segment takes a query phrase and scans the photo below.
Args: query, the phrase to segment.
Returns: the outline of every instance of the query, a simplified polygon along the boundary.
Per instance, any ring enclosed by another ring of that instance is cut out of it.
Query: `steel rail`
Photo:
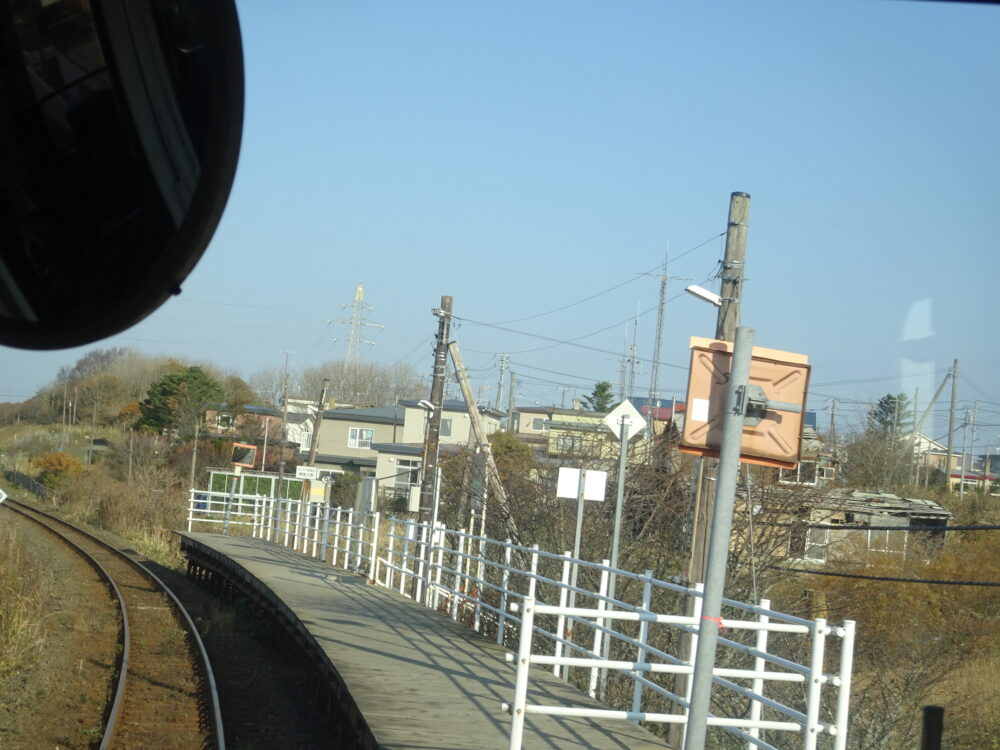
[[[118,666],[119,674],[111,709],[107,714],[105,731],[98,750],[107,750],[111,744],[126,688],[131,644],[130,629],[125,600],[112,577],[96,558],[73,541],[31,514],[36,514],[80,534],[129,564],[142,575],[150,579],[171,603],[179,616],[197,654],[197,667],[205,684],[203,688],[208,695],[210,732],[215,741],[211,750],[225,750],[224,730],[216,683],[206,649],[191,616],[175,594],[159,577],[144,565],[102,539],[64,520],[26,504],[7,497],[4,506],[39,525],[75,549],[91,566],[95,568],[116,597],[122,622],[122,653]]]

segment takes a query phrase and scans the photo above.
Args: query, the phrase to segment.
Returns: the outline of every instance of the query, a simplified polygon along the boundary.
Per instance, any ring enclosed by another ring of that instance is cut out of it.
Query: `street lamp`
[[[691,285],[685,288],[686,292],[717,307],[721,307],[723,300],[721,296],[702,287],[697,285]]]

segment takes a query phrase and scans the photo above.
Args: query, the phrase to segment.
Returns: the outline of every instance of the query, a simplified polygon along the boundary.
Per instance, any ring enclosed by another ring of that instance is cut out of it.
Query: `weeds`
[[[29,666],[40,654],[43,643],[44,604],[48,588],[40,572],[43,568],[40,560],[34,559],[29,547],[21,541],[15,528],[5,524],[0,527],[0,601],[4,602],[0,614],[0,686],[13,674]]]

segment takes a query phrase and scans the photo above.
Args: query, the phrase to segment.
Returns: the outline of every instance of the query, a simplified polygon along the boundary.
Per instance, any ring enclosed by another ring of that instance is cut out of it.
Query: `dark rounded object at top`
[[[0,344],[33,349],[54,349],[86,344],[122,331],[148,315],[179,289],[201,256],[216,229],[234,180],[242,133],[244,86],[242,49],[235,3],[231,0],[59,0],[47,4],[29,0],[9,0],[0,7]]]

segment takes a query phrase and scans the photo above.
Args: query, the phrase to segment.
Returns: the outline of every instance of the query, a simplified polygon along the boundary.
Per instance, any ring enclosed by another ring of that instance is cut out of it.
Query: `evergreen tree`
[[[175,430],[179,439],[192,434],[196,420],[201,417],[206,407],[221,402],[224,396],[222,386],[199,367],[194,366],[174,371],[163,376],[149,387],[146,398],[139,405],[140,413],[139,426],[150,428],[158,432],[164,430]]]
[[[613,385],[607,381],[601,381],[596,383],[592,393],[588,396],[582,397],[582,401],[590,410],[600,412],[607,412],[611,410],[614,404]]]

